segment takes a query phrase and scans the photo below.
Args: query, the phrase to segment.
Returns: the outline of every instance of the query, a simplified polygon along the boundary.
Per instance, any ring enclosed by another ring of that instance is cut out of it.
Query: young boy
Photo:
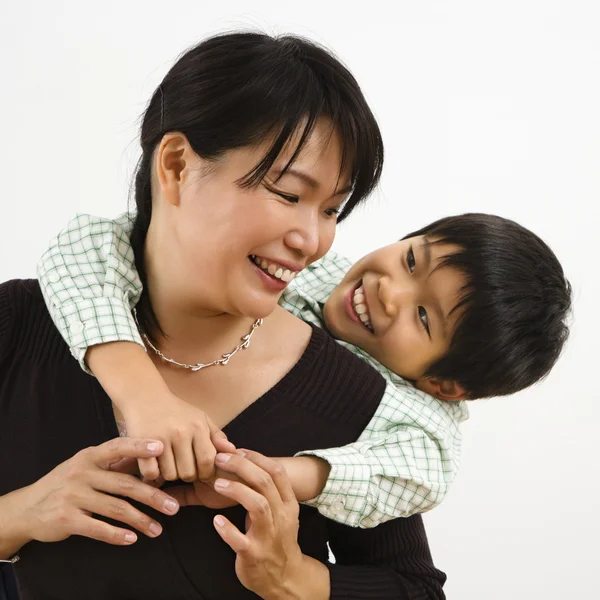
[[[350,526],[371,527],[393,518],[430,510],[442,501],[459,467],[461,440],[459,424],[469,416],[464,400],[515,393],[545,377],[556,361],[569,334],[565,321],[570,310],[570,286],[555,255],[537,236],[512,221],[489,215],[473,214],[442,219],[354,263],[331,253],[296,275],[284,291],[279,304],[302,319],[328,329],[339,342],[371,364],[387,381],[386,391],[375,414],[358,441],[345,447],[302,452],[293,458],[282,459],[299,501],[317,507],[323,515]],[[113,222],[84,215],[76,217],[51,244],[39,263],[38,274],[46,302],[56,325],[84,369],[88,347],[114,341],[129,341],[145,347],[131,312],[143,292],[129,241],[131,222],[126,215]],[[111,383],[118,375],[114,366],[97,376],[111,397]],[[295,274],[279,273],[265,261],[252,256],[257,265],[274,277],[289,279]],[[314,463],[326,461],[329,469],[326,482],[315,478]],[[130,380],[132,390],[140,380],[125,368],[118,376]],[[146,415],[151,409],[139,402],[133,413]],[[447,292],[458,285],[461,291],[457,298]]]

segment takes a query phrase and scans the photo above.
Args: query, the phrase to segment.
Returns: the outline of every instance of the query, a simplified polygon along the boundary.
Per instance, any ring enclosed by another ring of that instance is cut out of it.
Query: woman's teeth
[[[254,255],[251,255],[250,258],[259,268],[268,273],[273,277],[279,279],[284,282],[288,283],[293,280],[297,273],[283,268],[278,265],[270,263],[269,262]]]
[[[362,285],[355,290],[353,298],[353,306],[356,313],[363,324],[366,328],[373,332],[373,328],[371,324],[371,319],[365,301],[364,291]]]

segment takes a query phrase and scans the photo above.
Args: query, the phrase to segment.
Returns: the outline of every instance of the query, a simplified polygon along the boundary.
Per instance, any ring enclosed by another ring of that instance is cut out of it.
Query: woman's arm
[[[26,487],[0,497],[0,560],[8,560],[20,550],[25,544],[29,542],[32,538],[28,536],[26,524],[24,523],[23,514],[21,508],[25,505]]]

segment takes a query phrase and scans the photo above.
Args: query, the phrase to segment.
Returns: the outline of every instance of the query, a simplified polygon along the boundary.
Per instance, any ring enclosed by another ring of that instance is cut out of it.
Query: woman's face
[[[349,178],[340,177],[341,147],[338,135],[331,132],[330,122],[322,118],[317,124],[299,156],[285,175],[275,181],[295,149],[294,138],[282,153],[262,183],[255,188],[243,189],[237,182],[250,172],[269,149],[269,141],[257,146],[232,150],[216,161],[204,161],[194,153],[184,136],[175,134],[166,135],[157,151],[156,162],[160,200],[154,204],[149,238],[154,234],[159,243],[148,258],[158,266],[180,301],[194,310],[204,310],[264,318],[273,311],[283,290],[294,274],[321,257],[330,249],[336,230],[336,212],[349,192]],[[162,256],[155,255],[159,247]]]

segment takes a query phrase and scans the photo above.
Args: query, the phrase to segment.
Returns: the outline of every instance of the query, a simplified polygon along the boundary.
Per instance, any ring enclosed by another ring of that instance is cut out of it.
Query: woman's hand
[[[116,527],[93,517],[93,513],[125,523],[150,537],[157,537],[162,531],[161,525],[122,499],[114,496],[124,496],[145,504],[167,515],[174,515],[179,507],[178,503],[164,492],[144,483],[127,472],[133,463],[127,460],[160,456],[164,444],[155,440],[127,438],[116,438],[100,445],[82,450],[70,459],[62,463],[45,476],[24,490],[22,514],[28,538],[44,542],[55,542],[63,540],[72,535],[79,535],[116,545],[130,545],[137,540],[136,534],[129,529]]]
[[[215,480],[215,488],[221,494],[243,505],[248,512],[246,519],[246,530],[245,535],[227,519],[221,515],[214,517],[214,524],[220,536],[236,553],[236,574],[243,585],[265,599],[309,598],[316,600],[329,597],[329,573],[325,566],[303,555],[297,541],[299,525],[299,506],[284,467],[274,460],[252,451],[238,450],[236,454],[218,453],[216,463],[222,469],[239,477],[243,482],[220,479]],[[308,575],[313,579],[307,583]]]

